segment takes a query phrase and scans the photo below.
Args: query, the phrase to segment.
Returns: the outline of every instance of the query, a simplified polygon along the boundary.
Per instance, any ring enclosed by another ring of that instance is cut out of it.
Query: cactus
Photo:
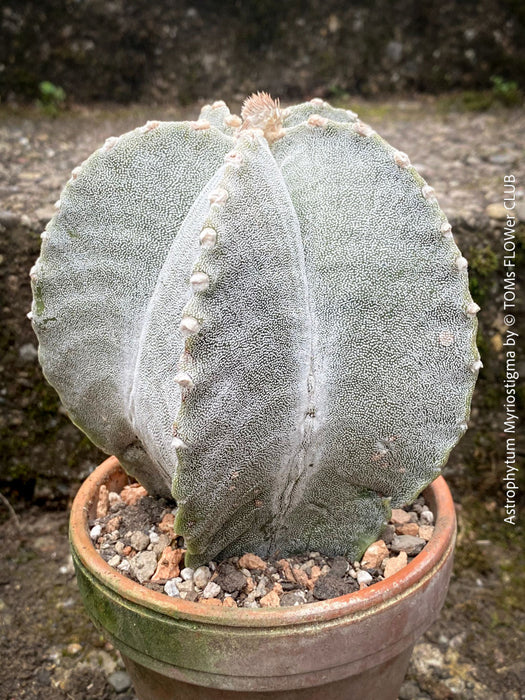
[[[42,253],[31,273],[34,296],[31,319],[40,342],[40,362],[73,421],[103,450],[117,455],[123,466],[153,494],[174,496],[178,504],[175,529],[186,538],[188,566],[244,552],[290,554],[314,549],[355,558],[380,534],[391,509],[409,503],[438,473],[467,427],[470,399],[481,362],[475,344],[477,306],[469,295],[466,266],[434,194],[403,153],[392,148],[352,112],[334,108],[318,99],[286,109],[260,92],[246,101],[240,119],[221,102],[204,107],[197,122],[153,122],[111,140],[73,171],[43,237]]]

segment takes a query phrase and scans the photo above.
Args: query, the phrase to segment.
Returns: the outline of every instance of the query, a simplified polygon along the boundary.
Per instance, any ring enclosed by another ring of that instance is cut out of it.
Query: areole
[[[99,466],[82,485],[73,504],[70,523],[70,540],[80,591],[90,616],[122,654],[140,700],[222,700],[246,698],[302,700],[352,700],[395,700],[406,671],[414,643],[435,620],[444,602],[451,571],[456,528],[454,504],[445,480],[440,476],[423,492],[436,519],[434,535],[423,551],[399,573],[358,592],[332,599],[291,608],[237,609],[211,607],[154,592],[128,579],[113,569],[100,557],[89,537],[88,522],[95,507],[100,486],[104,484],[111,490],[119,490],[129,479],[113,456]]]

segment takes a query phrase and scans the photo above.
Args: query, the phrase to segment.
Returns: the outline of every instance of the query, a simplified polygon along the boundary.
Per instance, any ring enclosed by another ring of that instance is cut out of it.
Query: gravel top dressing
[[[99,492],[96,519],[90,522],[90,535],[99,553],[108,564],[129,578],[151,589],[167,595],[214,606],[256,608],[301,605],[332,598],[363,589],[396,573],[418,555],[434,532],[434,517],[421,495],[410,507],[394,510],[381,538],[369,546],[360,561],[351,561],[342,556],[333,557],[314,551],[289,557],[263,559],[251,552],[193,569],[184,565],[185,546],[183,537],[176,534],[173,527],[177,504],[163,499],[150,497],[141,485],[133,484],[124,487],[120,493],[110,492],[103,485]]]

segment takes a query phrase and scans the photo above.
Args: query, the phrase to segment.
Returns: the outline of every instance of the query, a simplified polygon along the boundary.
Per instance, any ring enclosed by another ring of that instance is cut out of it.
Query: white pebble
[[[129,572],[130,568],[130,563],[127,559],[123,559],[117,568],[121,571],[124,572]]]
[[[365,570],[359,570],[357,573],[357,580],[360,585],[368,585],[372,582],[373,578],[370,573]]]
[[[109,559],[107,563],[112,567],[114,568],[118,566],[119,565],[121,561],[121,557],[117,554],[116,554],[110,559]]]
[[[220,586],[214,582],[209,581],[206,585],[201,596],[206,599],[215,598],[221,591]]]
[[[130,543],[132,548],[139,552],[145,550],[150,543],[148,535],[140,531],[134,531],[130,539]]]
[[[185,593],[194,592],[195,588],[194,587],[193,581],[189,580],[185,580],[178,584],[178,587],[181,593]]]
[[[124,548],[125,550],[126,545],[121,541],[117,541],[115,545],[115,549],[117,553],[117,554],[122,555]]]
[[[197,568],[194,572],[193,579],[195,586],[201,589],[204,589],[210,580],[211,577],[211,573],[207,566],[202,566]]]
[[[164,591],[168,596],[173,597],[180,597],[180,593],[177,584],[174,579],[169,579],[164,586]]]
[[[194,569],[189,567],[185,567],[180,573],[181,578],[186,581],[191,580],[193,579],[194,571]]]
[[[149,535],[150,543],[153,544],[157,544],[159,541],[159,534],[157,533],[153,530],[151,530],[150,532],[149,530]]]
[[[90,538],[94,541],[98,539],[98,538],[101,534],[102,530],[101,525],[97,524],[90,531]]]
[[[432,525],[434,522],[434,517],[433,513],[429,510],[427,510],[422,512],[420,516],[421,523],[427,525]]]

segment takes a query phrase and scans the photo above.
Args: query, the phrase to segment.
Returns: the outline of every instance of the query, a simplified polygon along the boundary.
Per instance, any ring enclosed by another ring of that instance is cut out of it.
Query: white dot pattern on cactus
[[[217,557],[251,552],[264,556],[279,549],[282,555],[312,550],[358,558],[368,543],[378,538],[391,507],[402,507],[436,477],[463,430],[480,361],[475,343],[477,306],[470,297],[463,259],[451,236],[451,228],[426,184],[402,152],[392,148],[353,113],[316,100],[284,109],[263,93],[247,103],[248,127],[220,101],[203,107],[198,122],[149,122],[96,151],[63,189],[60,209],[48,226],[33,286],[33,325],[39,337],[42,367],[76,423],[104,450],[113,454],[153,494],[174,495],[178,502],[176,527],[186,538],[188,566],[196,567]],[[231,153],[243,163],[232,168]]]

